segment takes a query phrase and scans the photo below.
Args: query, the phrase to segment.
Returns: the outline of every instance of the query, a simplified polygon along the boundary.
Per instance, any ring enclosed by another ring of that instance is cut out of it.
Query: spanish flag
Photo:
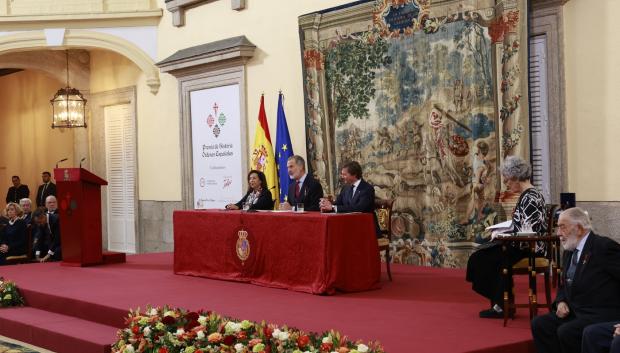
[[[270,136],[269,129],[264,106],[264,96],[261,94],[261,99],[257,125],[256,128],[254,144],[252,150],[250,168],[261,171],[265,174],[267,182],[267,187],[271,193],[275,208],[278,209],[278,197],[279,193],[277,172],[275,158]]]

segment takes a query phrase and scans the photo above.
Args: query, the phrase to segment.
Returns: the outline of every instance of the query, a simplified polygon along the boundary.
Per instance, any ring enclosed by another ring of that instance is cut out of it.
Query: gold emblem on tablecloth
[[[237,232],[238,238],[236,245],[236,251],[238,258],[242,261],[242,265],[244,265],[244,262],[249,258],[250,254],[250,244],[248,238],[248,231],[242,229]]]

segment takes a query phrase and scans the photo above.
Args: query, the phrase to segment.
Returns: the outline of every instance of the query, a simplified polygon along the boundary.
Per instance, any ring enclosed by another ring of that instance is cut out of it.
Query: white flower
[[[185,332],[186,331],[182,328],[178,328],[176,332],[177,337],[178,336],[182,336]]]
[[[329,344],[333,343],[332,340],[331,336],[327,335],[329,336],[327,336],[322,339],[322,343],[326,343]]]
[[[238,352],[242,352],[244,348],[244,345],[242,343],[238,343],[234,345],[234,347],[237,353]]]
[[[201,316],[203,315],[199,316],[198,320],[197,320],[202,326],[206,326],[207,318],[206,316]]]
[[[151,308],[149,312],[148,313],[149,316],[155,316],[159,313],[158,312],[156,308]]]
[[[151,333],[151,330],[149,326],[148,326],[143,329],[143,333],[145,337],[149,337]]]
[[[123,353],[134,353],[135,351],[132,345],[127,345],[124,350]]]
[[[225,331],[228,333],[234,332],[237,333],[241,331],[241,324],[230,321],[226,323],[225,327]]]
[[[290,334],[286,331],[280,331],[279,329],[275,329],[273,333],[273,336],[279,340],[282,341],[286,341],[289,337]]]
[[[201,330],[197,332],[197,337],[200,341],[201,340],[205,338],[205,335],[203,331]]]
[[[357,349],[360,353],[367,353],[369,349],[369,347],[363,344],[358,344]]]
[[[166,311],[163,315],[163,317],[169,316],[174,317],[176,317],[176,315],[174,311]]]

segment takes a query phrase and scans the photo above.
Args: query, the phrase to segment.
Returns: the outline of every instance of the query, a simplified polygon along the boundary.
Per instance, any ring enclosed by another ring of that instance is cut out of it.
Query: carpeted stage
[[[22,308],[0,309],[0,334],[57,352],[108,352],[129,308],[169,305],[191,309],[208,309],[231,317],[291,325],[304,330],[319,332],[333,328],[354,339],[380,340],[387,353],[485,352],[518,353],[533,352],[527,310],[521,309],[505,329],[501,320],[484,320],[478,318],[478,311],[485,308],[487,302],[472,292],[468,283],[464,282],[464,271],[397,265],[392,266],[394,282],[389,283],[384,269],[381,289],[369,292],[320,296],[262,287],[248,284],[174,275],[172,271],[173,253],[129,255],[126,263],[83,268],[64,267],[56,263],[7,266],[0,268],[0,275],[17,283],[29,306]],[[518,284],[520,291],[525,291],[524,284]]]

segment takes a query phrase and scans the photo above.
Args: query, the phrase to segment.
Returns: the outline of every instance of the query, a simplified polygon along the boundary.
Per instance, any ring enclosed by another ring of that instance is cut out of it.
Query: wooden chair
[[[26,253],[22,255],[9,256],[5,260],[5,264],[9,265],[27,263],[31,261],[32,245],[32,226],[28,223],[26,231],[26,238],[27,242],[26,249]]]
[[[559,237],[554,235],[554,221],[553,216],[558,205],[546,205],[547,227],[547,233],[543,236],[515,236],[500,238],[504,250],[513,244],[527,244],[528,256],[522,259],[510,267],[506,266],[501,270],[504,277],[505,288],[503,298],[504,322],[504,326],[506,326],[508,318],[517,308],[524,307],[529,309],[530,320],[537,315],[538,308],[543,307],[547,307],[550,312],[551,310],[552,301],[551,297],[552,279],[553,278],[554,287],[561,272],[560,260],[561,258]],[[528,298],[528,303],[520,304],[515,303],[514,275],[529,275]],[[545,291],[545,296],[546,302],[542,304],[538,302],[536,277],[539,273],[544,275]],[[537,256],[535,251],[537,242],[542,242],[545,244],[546,252],[544,256]]]
[[[393,199],[377,199],[375,201],[375,212],[380,232],[380,236],[378,239],[379,252],[385,251],[388,277],[391,282],[392,278],[390,264],[391,260],[390,256],[391,230],[391,221],[392,209],[394,201]]]

